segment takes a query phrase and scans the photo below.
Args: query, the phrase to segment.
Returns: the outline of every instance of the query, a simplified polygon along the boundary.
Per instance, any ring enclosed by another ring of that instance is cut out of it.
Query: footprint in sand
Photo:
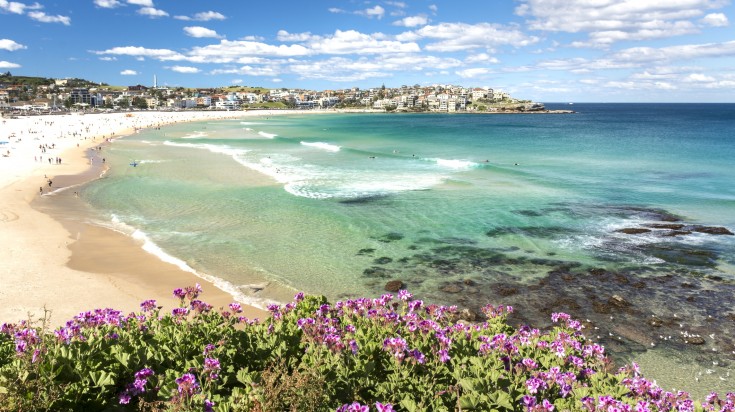
[[[11,211],[7,210],[0,210],[0,222],[4,222],[2,223],[18,220],[19,216],[15,213]]]

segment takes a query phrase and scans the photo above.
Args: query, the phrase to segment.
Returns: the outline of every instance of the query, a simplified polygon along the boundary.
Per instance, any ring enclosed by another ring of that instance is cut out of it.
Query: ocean
[[[138,238],[145,249],[213,281],[239,299],[258,305],[289,300],[296,291],[324,295],[333,300],[358,296],[380,296],[389,281],[398,280],[417,297],[433,303],[458,305],[469,320],[487,303],[514,305],[516,322],[546,327],[551,312],[564,311],[586,322],[588,336],[600,342],[620,361],[637,360],[668,385],[733,389],[729,367],[735,356],[735,311],[731,307],[735,291],[735,236],[726,234],[735,230],[735,104],[547,104],[548,109],[573,109],[573,114],[312,114],[262,117],[171,125],[126,136],[103,150],[110,172],[81,189],[80,196],[92,207],[94,221]],[[666,374],[656,368],[685,371]]]

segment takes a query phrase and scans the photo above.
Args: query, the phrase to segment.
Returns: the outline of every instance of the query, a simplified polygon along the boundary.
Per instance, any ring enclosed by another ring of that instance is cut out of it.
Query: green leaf
[[[405,397],[402,401],[401,399],[400,405],[404,408],[409,412],[414,412],[419,410],[419,408],[415,401],[411,398],[409,397]]]
[[[494,402],[496,404],[499,406],[508,410],[513,410],[513,403],[511,398],[510,395],[505,392],[496,392],[496,396]]]

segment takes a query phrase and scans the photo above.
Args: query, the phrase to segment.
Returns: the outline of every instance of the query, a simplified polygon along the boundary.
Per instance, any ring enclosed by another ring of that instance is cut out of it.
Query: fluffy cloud
[[[730,57],[735,56],[735,41],[728,41],[730,42],[716,43],[696,44],[672,46],[660,48],[640,47],[625,49],[613,54],[610,58],[621,61],[627,61],[639,64],[655,62],[665,62],[683,60],[689,60],[701,58],[709,58]]]
[[[703,24],[714,27],[725,27],[729,25],[729,21],[725,14],[721,13],[710,13],[700,20]]]
[[[21,49],[26,49],[27,47],[12,40],[8,39],[0,39],[0,49],[9,51],[13,51]]]
[[[170,15],[166,12],[166,11],[154,8],[155,7],[143,7],[137,11],[137,13],[143,15],[148,16],[153,18],[158,17],[165,17]]]
[[[183,29],[186,34],[191,37],[200,38],[220,38],[221,36],[217,34],[217,32],[213,30],[204,27],[196,26],[191,26],[189,27],[184,27]]]
[[[272,45],[260,42],[250,41],[236,41],[222,40],[219,44],[215,44],[202,47],[195,47],[189,54],[190,61],[199,62],[214,62],[227,63],[243,57],[258,56],[267,56],[288,57],[309,55],[310,51],[306,47],[299,45]]]
[[[530,29],[535,30],[576,33],[581,32],[590,33],[588,41],[575,42],[574,46],[596,46],[607,47],[613,43],[624,40],[640,40],[670,37],[697,32],[697,28],[691,20],[703,16],[706,10],[724,7],[728,2],[724,0],[671,0],[663,2],[658,0],[522,0],[522,4],[515,9],[517,15],[529,17],[528,24]]]
[[[45,23],[61,23],[68,26],[72,23],[70,17],[58,15],[56,16],[51,16],[39,11],[33,11],[26,14],[34,20]]]
[[[356,14],[365,16],[369,18],[373,18],[374,17],[381,20],[385,13],[385,9],[382,7],[378,5],[374,7],[354,12]]]
[[[138,75],[138,73],[134,70],[127,69],[120,72],[121,75],[127,76]]]
[[[128,4],[140,6],[145,7],[154,7],[153,1],[151,0],[127,0]]]
[[[277,40],[284,42],[302,42],[310,40],[315,40],[321,37],[313,35],[309,32],[303,33],[290,33],[284,30],[279,30],[277,34]]]
[[[0,9],[14,14],[24,14],[26,9],[31,10],[37,10],[42,8],[41,4],[35,3],[30,6],[23,3],[11,1],[4,0],[0,0]]]
[[[422,14],[417,16],[409,16],[397,21],[393,23],[393,25],[407,27],[414,27],[424,25],[428,23],[428,18]]]
[[[427,45],[426,49],[431,51],[450,52],[483,48],[489,49],[501,45],[508,45],[519,47],[530,45],[539,41],[537,37],[524,35],[517,27],[485,23],[474,24],[458,23],[443,23],[436,25],[426,26],[412,33],[422,38],[437,39],[441,40]],[[403,39],[408,34],[403,34]]]
[[[276,66],[260,67],[255,67],[246,65],[239,68],[229,69],[221,69],[213,70],[210,74],[235,74],[239,75],[260,76],[264,76],[273,77],[279,75],[279,70]]]
[[[174,51],[167,49],[148,49],[143,47],[127,46],[122,47],[116,47],[102,51],[92,52],[99,55],[125,55],[139,58],[149,57],[164,61],[172,61],[185,60],[186,56]]]
[[[327,54],[374,54],[397,53],[411,53],[420,51],[418,44],[411,42],[405,42],[389,40],[381,40],[384,36],[380,34],[369,35],[352,30],[343,31],[337,30],[334,35],[329,37],[319,38],[309,43],[309,47],[314,53]]]
[[[20,65],[6,61],[0,61],[0,69],[12,69],[21,67]]]
[[[195,67],[179,66],[173,66],[168,68],[171,70],[180,73],[191,73],[189,74],[199,73],[200,71],[201,70]]]
[[[227,18],[220,13],[212,11],[208,11],[204,12],[196,13],[193,17],[185,16],[176,16],[173,18],[186,21],[192,21],[190,20],[199,21],[224,20]]]
[[[120,1],[116,0],[94,0],[94,4],[99,7],[104,8],[113,8],[118,7],[123,5]]]
[[[491,56],[486,53],[478,53],[480,54],[471,55],[467,57],[465,61],[468,63],[477,63],[481,62],[486,63],[490,63],[495,64],[500,62],[497,58]]]
[[[467,69],[461,70],[454,72],[459,76],[463,78],[474,78],[483,76],[488,74],[492,71],[486,68],[471,68]]]

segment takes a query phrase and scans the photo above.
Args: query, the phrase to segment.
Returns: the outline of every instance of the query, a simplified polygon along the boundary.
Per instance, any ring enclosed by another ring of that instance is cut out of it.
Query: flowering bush
[[[262,322],[242,317],[239,303],[217,310],[199,300],[200,286],[175,290],[182,306],[164,314],[154,301],[143,301],[140,312],[126,315],[108,308],[81,313],[50,334],[43,323],[34,326],[28,322],[2,325],[0,336],[0,410],[47,410],[308,411],[608,411],[735,411],[735,394],[712,394],[701,402],[694,402],[685,392],[667,393],[640,375],[635,365],[613,371],[602,347],[584,338],[581,324],[562,312],[551,315],[556,326],[544,333],[526,326],[514,329],[505,322],[511,307],[484,307],[485,322],[472,324],[457,321],[457,308],[425,304],[403,290],[396,300],[390,293],[376,299],[361,298],[329,304],[324,298],[297,294],[293,303],[269,307],[272,316]]]

